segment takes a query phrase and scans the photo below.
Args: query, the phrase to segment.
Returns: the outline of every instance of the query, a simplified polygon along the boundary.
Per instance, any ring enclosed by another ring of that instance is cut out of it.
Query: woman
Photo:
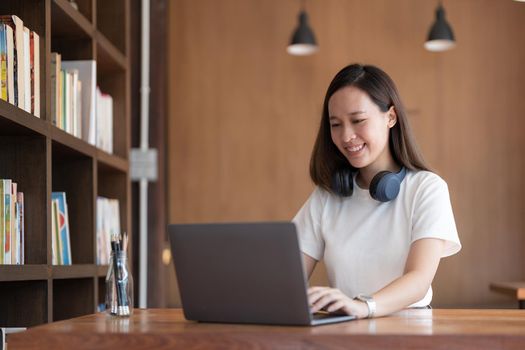
[[[312,313],[321,310],[344,313],[362,318],[386,315],[406,307],[429,307],[432,297],[431,284],[441,258],[457,253],[461,248],[452,211],[447,185],[439,176],[429,171],[418,151],[410,129],[405,111],[394,83],[386,73],[374,66],[353,64],[344,68],[334,77],[326,93],[320,127],[311,157],[310,174],[316,188],[294,219],[298,229],[306,273],[310,276],[317,262],[324,258],[331,287],[310,287],[308,293]]]

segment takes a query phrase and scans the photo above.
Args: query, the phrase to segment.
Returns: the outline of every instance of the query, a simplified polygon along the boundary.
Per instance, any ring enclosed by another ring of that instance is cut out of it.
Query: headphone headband
[[[382,171],[375,175],[371,182],[369,191],[372,198],[381,202],[387,202],[396,198],[399,193],[401,184],[406,175],[407,171],[403,165],[399,171],[400,172],[395,173],[388,171]],[[351,196],[353,192],[353,173],[348,167],[335,172],[333,177],[332,186],[332,190],[337,194],[343,197]]]

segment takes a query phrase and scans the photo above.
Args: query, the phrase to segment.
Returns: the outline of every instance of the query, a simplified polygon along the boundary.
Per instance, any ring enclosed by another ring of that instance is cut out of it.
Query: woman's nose
[[[354,131],[352,128],[348,128],[348,127],[344,129],[343,137],[343,141],[346,143],[350,142],[351,141],[356,138],[356,136]]]

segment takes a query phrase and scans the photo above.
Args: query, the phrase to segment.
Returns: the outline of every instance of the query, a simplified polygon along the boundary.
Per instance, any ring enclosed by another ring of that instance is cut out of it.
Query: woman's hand
[[[308,298],[312,313],[322,310],[333,313],[338,312],[350,315],[354,315],[360,318],[366,318],[368,315],[368,306],[364,302],[352,299],[347,296],[338,289],[326,287],[310,287],[308,290]]]

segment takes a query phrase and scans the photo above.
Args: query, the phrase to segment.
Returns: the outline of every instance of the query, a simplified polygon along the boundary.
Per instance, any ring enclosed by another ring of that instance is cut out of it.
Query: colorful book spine
[[[24,26],[23,21],[15,15],[0,15],[0,99],[3,99],[40,118],[40,46],[39,37],[37,33]]]
[[[51,86],[51,110],[52,122],[55,126],[60,127],[60,112],[61,96],[60,91],[61,73],[61,55],[55,52],[51,53],[51,66],[50,70]]]
[[[10,26],[3,24],[3,26],[6,32],[6,41],[7,63],[7,73],[8,95],[8,101],[12,104],[16,104],[15,99],[15,93],[16,95],[15,86],[15,74],[16,74],[14,69],[15,65],[14,35],[13,30]]]
[[[24,25],[22,20],[15,15],[2,15],[0,18],[0,22],[1,22],[11,27],[13,31],[14,41],[14,53],[15,51],[14,68],[15,75],[14,82],[14,88],[16,92],[15,97],[15,104],[20,108],[24,109],[25,105],[25,98],[24,93],[25,89],[24,85],[25,79],[24,75],[25,71],[24,66]]]
[[[61,259],[61,263],[64,265],[72,265],[70,242],[69,222],[68,217],[68,211],[66,197],[66,192],[52,192],[52,199],[57,201],[58,209],[58,218],[57,223],[59,235],[59,249],[58,254]]]
[[[66,116],[66,104],[65,98],[66,92],[65,88],[66,80],[66,76],[64,70],[60,70],[60,109],[59,126],[62,130],[66,130],[66,122],[65,124]]]
[[[11,179],[3,179],[4,189],[4,215],[5,229],[4,252],[5,252],[4,259],[4,263],[9,264],[11,263],[11,250],[12,246],[11,241],[11,189]]]
[[[31,76],[30,82],[31,88],[30,87],[31,94],[31,113],[36,117],[40,118],[40,45],[39,38],[38,34],[31,30],[30,35],[30,60],[31,70],[30,68]]]
[[[30,49],[30,29],[24,26],[23,29],[23,42],[24,48],[23,55],[23,64],[24,76],[23,74],[24,80],[23,84],[24,92],[24,102],[23,107],[26,112],[31,113],[31,80]]]
[[[17,238],[16,207],[16,203],[17,183],[13,182],[11,184],[11,191],[10,195],[11,197],[10,201],[11,207],[11,216],[10,220],[11,230],[11,264],[17,264],[17,255],[19,248],[19,243]]]
[[[4,181],[0,179],[0,200],[0,214],[0,264],[5,264],[5,212],[4,205],[5,201],[3,200],[4,198]]]
[[[10,179],[0,179],[0,264],[24,264],[24,198],[23,193],[18,191],[18,185]]]
[[[52,247],[51,245],[52,251],[52,265],[58,265],[58,259],[57,250],[58,252],[57,245],[57,238],[56,233],[55,235],[57,224],[56,226],[55,206],[55,202],[57,201],[52,200],[51,205],[51,217],[52,235],[51,233],[52,239]]]
[[[7,39],[5,25],[0,25],[0,98],[8,102],[8,98],[7,69]]]
[[[18,214],[19,228],[19,235],[20,239],[19,240],[20,244],[19,246],[20,264],[25,264],[25,227],[24,223],[25,219],[24,206],[24,192],[18,192],[17,195]]]

